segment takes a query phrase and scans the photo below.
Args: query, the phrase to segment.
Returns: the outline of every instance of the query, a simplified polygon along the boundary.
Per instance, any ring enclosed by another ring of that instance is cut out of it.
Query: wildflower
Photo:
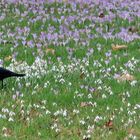
[[[10,123],[12,121],[13,123],[14,119],[10,117],[8,120]]]

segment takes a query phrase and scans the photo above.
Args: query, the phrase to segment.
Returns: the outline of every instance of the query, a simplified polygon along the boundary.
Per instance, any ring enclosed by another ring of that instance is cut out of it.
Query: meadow
[[[4,80],[5,87],[0,90],[0,139],[17,140],[96,140],[140,140],[140,1],[136,0],[52,0],[0,0],[0,66],[19,73],[24,73],[27,75],[23,78],[8,78]]]

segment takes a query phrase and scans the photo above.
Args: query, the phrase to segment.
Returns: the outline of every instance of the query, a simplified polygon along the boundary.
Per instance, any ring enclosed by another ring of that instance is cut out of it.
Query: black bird
[[[3,80],[6,78],[11,77],[15,77],[13,76],[17,77],[21,77],[26,75],[24,74],[18,74],[4,68],[0,67],[0,81],[2,81],[2,89],[3,87]]]

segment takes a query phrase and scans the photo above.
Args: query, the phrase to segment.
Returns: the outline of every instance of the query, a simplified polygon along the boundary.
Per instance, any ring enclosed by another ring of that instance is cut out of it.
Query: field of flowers
[[[140,0],[0,0],[0,65],[6,68],[19,73],[26,73],[25,78],[9,78],[4,81],[5,85],[4,89],[0,89],[0,139],[19,140],[87,140],[140,140]]]

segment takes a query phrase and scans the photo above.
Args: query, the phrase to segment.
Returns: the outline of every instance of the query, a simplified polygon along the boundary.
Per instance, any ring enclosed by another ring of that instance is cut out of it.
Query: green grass
[[[134,109],[135,105],[140,103],[140,90],[139,88],[140,84],[139,67],[140,41],[136,40],[129,43],[126,43],[119,39],[113,40],[106,40],[102,38],[91,39],[88,47],[77,45],[72,41],[66,46],[56,46],[49,44],[48,47],[55,50],[55,54],[46,54],[46,46],[44,45],[41,49],[44,55],[41,55],[36,47],[32,48],[23,46],[20,39],[18,47],[16,48],[9,44],[0,44],[0,59],[4,61],[4,68],[14,63],[12,59],[7,60],[6,57],[11,56],[15,53],[18,53],[15,61],[26,61],[29,66],[32,66],[37,56],[41,57],[47,64],[47,69],[45,66],[46,74],[39,77],[33,77],[31,76],[17,80],[16,78],[9,78],[4,81],[6,85],[3,89],[0,90],[0,114],[6,118],[0,118],[0,139],[17,140],[23,139],[30,140],[49,140],[53,139],[66,140],[66,139],[73,140],[79,140],[83,139],[84,135],[91,135],[89,139],[98,140],[123,140],[130,135],[135,136],[139,139],[140,135],[139,109]],[[14,33],[17,26],[22,27],[27,26],[28,19],[35,15],[32,13],[21,22],[17,21],[21,17],[13,18],[16,16],[10,11],[4,21],[0,21],[0,26],[5,26],[5,30],[1,28],[0,30],[7,34],[8,29],[11,29]],[[125,82],[119,83],[113,77],[115,73],[122,73],[121,67],[136,77],[137,82],[135,86],[131,86],[130,82]],[[31,30],[26,40],[32,39],[31,33],[40,33],[42,29],[40,29],[42,22],[38,21],[34,25],[30,24],[29,26]],[[124,44],[128,46],[127,50],[113,51],[111,47],[112,44]],[[133,70],[125,68],[124,64],[133,58],[134,56],[134,61],[138,59],[138,64],[131,63],[135,66]],[[114,26],[118,26],[129,27],[129,23],[126,21],[122,22],[122,20],[118,19]],[[44,26],[44,30],[48,28],[48,23],[58,28],[59,24],[54,23],[50,19],[50,23],[47,21]],[[93,106],[88,105],[84,107],[80,107],[82,102],[93,102]],[[93,54],[87,57],[87,52],[89,48],[93,48],[94,50]],[[9,113],[10,111],[14,112],[13,121],[9,121]],[[67,48],[74,48],[70,60]],[[106,57],[105,53],[109,51],[113,52],[110,58]],[[13,97],[18,92],[24,96],[13,99]],[[111,118],[113,125],[110,127],[105,125]],[[75,22],[77,29],[84,28],[84,24],[79,25]],[[98,115],[102,119],[96,122],[95,119]],[[89,91],[90,87],[96,88],[94,92]],[[110,59],[110,62],[107,66],[104,61]],[[104,77],[108,68],[112,70]],[[98,51],[98,44],[101,44],[101,51]],[[102,66],[94,65],[94,62],[100,63]],[[4,112],[3,108],[7,108],[9,112]],[[4,40],[12,40],[5,36]],[[24,11],[24,7],[20,7],[22,12]],[[60,61],[57,60],[58,57],[62,57]],[[12,27],[9,23],[15,23]],[[47,87],[43,85],[48,82]],[[59,81],[64,79],[64,83]],[[88,20],[85,24],[89,25]],[[47,110],[51,113],[46,114]],[[90,134],[86,131],[91,130]],[[84,124],[79,123],[82,120]],[[94,128],[88,128],[94,125]],[[4,134],[9,136],[5,138]],[[123,55],[127,52],[127,56]],[[117,33],[118,28],[115,28]],[[36,68],[39,64],[39,61],[36,66]],[[86,88],[81,88],[82,85]],[[6,29],[6,22],[8,27]],[[86,62],[83,61],[85,57]],[[129,93],[130,97],[126,94]],[[101,26],[97,24],[96,26]]]

